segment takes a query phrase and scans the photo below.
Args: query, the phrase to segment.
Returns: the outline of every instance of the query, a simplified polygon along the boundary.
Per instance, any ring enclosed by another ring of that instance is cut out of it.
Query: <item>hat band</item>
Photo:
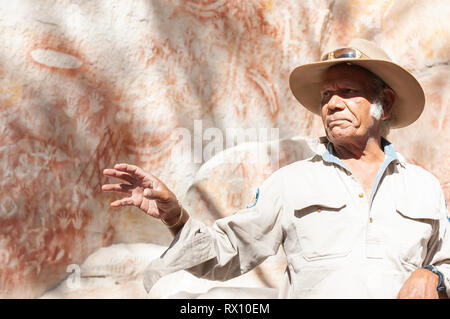
[[[369,57],[359,50],[354,48],[342,48],[326,53],[322,56],[321,61],[333,60],[337,59],[341,59],[354,58],[358,59],[363,58],[369,58]]]

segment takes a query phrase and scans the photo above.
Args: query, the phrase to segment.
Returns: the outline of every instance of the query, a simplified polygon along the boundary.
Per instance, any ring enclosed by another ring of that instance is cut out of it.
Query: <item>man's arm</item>
[[[441,218],[435,222],[434,233],[428,245],[427,255],[424,261],[424,265],[430,265],[434,267],[440,272],[444,279],[445,291],[438,292],[437,288],[440,280],[439,275],[428,269],[421,268],[414,271],[405,283],[398,294],[398,298],[414,298],[429,299],[448,298],[450,291],[450,222],[447,216],[447,209],[443,193],[439,184],[436,188],[438,205],[437,209],[439,210]]]
[[[402,287],[399,293],[397,298],[402,299],[438,299],[439,297],[437,289],[439,279],[438,275],[435,274],[429,270],[422,268],[415,270],[407,280]]]
[[[440,296],[442,298],[448,298],[450,295],[450,219],[448,218],[447,207],[443,192],[439,186],[439,209],[441,217],[438,223],[438,229],[436,238],[429,244],[429,251],[430,261],[426,263],[434,266],[441,274],[443,278],[443,285],[445,286],[445,290],[441,291]]]
[[[279,179],[271,175],[261,186],[258,192],[259,198],[255,200],[254,204],[227,217],[216,220],[212,227],[208,227],[198,220],[189,218],[181,229],[175,236],[167,251],[161,257],[150,264],[148,268],[150,274],[155,274],[158,269],[164,272],[170,267],[173,271],[184,269],[198,277],[214,280],[224,281],[240,275],[254,268],[269,256],[276,254],[283,239],[283,233],[281,223],[283,209],[282,196]]]
[[[281,224],[282,204],[282,191],[279,180],[272,175],[262,185],[259,192],[259,198],[252,206],[242,210],[231,216],[217,220],[212,227],[207,227],[199,221],[193,220],[181,206],[173,193],[159,180],[136,166],[125,164],[118,164],[112,169],[105,170],[104,175],[121,178],[132,184],[113,184],[103,185],[102,190],[127,193],[131,196],[113,202],[110,206],[117,207],[134,205],[153,217],[162,219],[174,236],[174,240],[161,257],[153,261],[147,268],[144,275],[144,284],[148,292],[159,278],[172,272],[184,269],[199,277],[207,278],[213,280],[227,280],[247,272],[263,261],[266,257],[276,254],[283,237]]]

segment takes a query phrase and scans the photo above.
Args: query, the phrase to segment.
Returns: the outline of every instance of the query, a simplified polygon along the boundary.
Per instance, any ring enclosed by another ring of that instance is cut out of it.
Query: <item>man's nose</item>
[[[332,111],[337,111],[341,110],[345,108],[345,104],[341,97],[340,97],[336,94],[334,94],[328,102],[327,105],[328,109]]]

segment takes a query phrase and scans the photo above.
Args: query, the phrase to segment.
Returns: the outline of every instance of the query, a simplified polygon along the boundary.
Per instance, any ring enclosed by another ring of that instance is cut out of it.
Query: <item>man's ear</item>
[[[383,91],[383,117],[382,115],[381,120],[385,120],[390,118],[392,111],[393,105],[395,101],[396,98],[395,93],[392,89],[388,88],[384,88]]]

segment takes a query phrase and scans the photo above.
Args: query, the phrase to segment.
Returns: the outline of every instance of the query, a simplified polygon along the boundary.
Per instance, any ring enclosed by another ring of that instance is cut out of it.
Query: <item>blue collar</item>
[[[322,157],[325,162],[333,163],[345,169],[350,172],[351,172],[349,168],[335,155],[335,152],[333,144],[329,141],[327,148],[327,150],[323,153]],[[389,163],[395,160],[399,160],[399,158],[393,146],[389,141],[382,137],[381,140],[381,145],[386,156],[385,161]],[[384,166],[383,164],[382,167]]]
[[[385,159],[376,177],[371,193],[370,198],[371,203],[373,198],[378,187],[378,185],[386,169],[392,161],[399,161],[399,157],[392,144],[387,140],[381,137],[381,145],[385,154]],[[322,157],[325,162],[333,163],[343,168],[347,171],[351,173],[351,171],[335,154],[334,148],[332,143],[330,142],[327,147],[327,150],[323,153]]]

